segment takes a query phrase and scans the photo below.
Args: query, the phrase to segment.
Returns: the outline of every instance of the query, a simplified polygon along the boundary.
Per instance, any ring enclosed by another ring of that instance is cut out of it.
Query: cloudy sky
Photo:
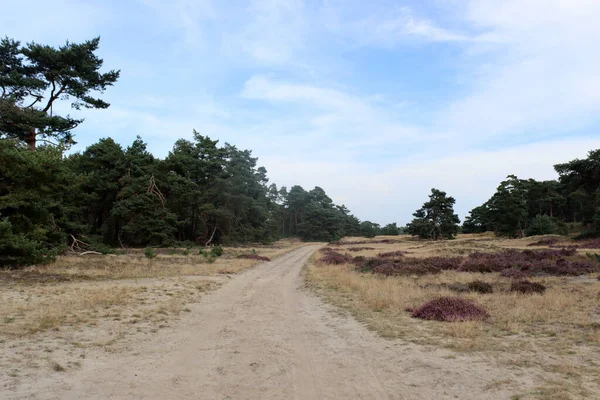
[[[121,80],[105,93],[110,109],[85,113],[86,122],[76,130],[77,151],[107,135],[126,145],[140,134],[154,154],[164,158],[177,138],[190,138],[194,128],[203,134],[251,150],[278,186],[299,184],[308,189],[321,185],[336,202],[346,204],[361,220],[406,223],[434,186],[457,198],[456,211],[462,216],[491,196],[499,182],[508,174],[539,179],[554,179],[553,164],[584,156],[589,150],[600,147],[600,1],[594,0],[227,0],[79,0],[28,1],[0,0],[0,34],[26,42],[33,41],[55,45],[102,36],[100,54],[107,68],[121,70]]]

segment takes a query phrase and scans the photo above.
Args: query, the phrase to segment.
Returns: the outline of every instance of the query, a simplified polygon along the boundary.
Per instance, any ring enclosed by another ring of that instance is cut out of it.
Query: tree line
[[[195,132],[192,140],[179,139],[164,159],[153,157],[140,137],[125,148],[110,138],[101,139],[81,152],[65,156],[63,146],[40,145],[33,152],[27,143],[12,139],[0,139],[0,260],[3,265],[30,264],[49,260],[75,243],[83,242],[95,251],[110,251],[110,247],[129,247],[226,244],[268,242],[287,237],[298,237],[307,241],[333,241],[351,235],[375,236],[383,230],[368,221],[362,222],[343,205],[336,205],[321,187],[306,190],[297,184],[289,189],[268,182],[266,169],[257,165],[257,159],[247,150],[241,150],[230,144],[219,145],[218,141]]]
[[[583,227],[584,231],[580,236],[598,236],[600,232],[600,150],[589,151],[587,158],[554,165],[554,168],[558,175],[558,180],[539,181],[532,179],[520,179],[512,174],[501,182],[493,196],[483,204],[473,209],[465,219],[462,229],[464,233],[492,231],[501,236],[512,237],[522,237],[526,235],[557,234],[568,234],[570,225],[575,224]]]

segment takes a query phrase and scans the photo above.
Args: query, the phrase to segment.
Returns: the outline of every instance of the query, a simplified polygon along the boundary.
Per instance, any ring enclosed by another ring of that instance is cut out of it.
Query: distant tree
[[[396,223],[390,223],[381,228],[381,233],[382,235],[386,235],[395,236],[400,234],[400,229],[398,228]]]
[[[458,215],[454,213],[453,207],[455,203],[455,198],[447,196],[446,192],[433,188],[429,197],[429,201],[425,202],[422,207],[413,214],[414,218],[412,222],[407,225],[407,230],[409,234],[418,236],[421,238],[438,240],[446,238],[452,238],[458,233],[460,221]]]
[[[559,176],[559,181],[561,185],[561,191],[566,199],[569,217],[574,221],[582,222],[589,232],[600,236],[600,149],[588,152],[588,158],[582,159],[576,159],[569,162],[555,165],[554,167]]]
[[[360,223],[360,232],[362,236],[369,238],[371,238],[381,234],[381,228],[379,224],[371,222],[372,221],[364,221]]]
[[[516,237],[523,237],[528,219],[527,188],[526,184],[513,175],[509,175],[506,180],[499,185],[496,192],[488,202],[489,213],[490,217],[494,224],[495,233],[501,236]]]
[[[103,109],[109,107],[109,103],[93,96],[94,92],[102,92],[109,86],[113,85],[119,77],[119,71],[99,72],[104,62],[95,53],[100,45],[98,37],[80,44],[68,43],[58,48],[32,43],[23,46],[17,41],[8,38],[0,39],[0,137],[18,139],[28,144],[30,148],[35,149],[38,140],[53,139],[65,145],[74,143],[71,131],[84,120],[58,115],[54,112],[54,105],[57,100],[72,100],[71,107],[77,110],[84,108],[96,108]]]
[[[462,226],[462,233],[481,233],[485,232],[489,230],[493,230],[493,224],[490,218],[490,212],[487,203],[483,204],[483,205],[473,208],[465,219]]]

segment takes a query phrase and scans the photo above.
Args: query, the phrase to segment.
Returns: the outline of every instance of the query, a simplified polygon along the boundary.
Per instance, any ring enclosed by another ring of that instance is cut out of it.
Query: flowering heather
[[[489,318],[489,313],[483,308],[468,300],[458,297],[440,297],[426,303],[412,311],[412,317],[428,320],[451,322],[482,320]]]
[[[595,240],[590,240],[579,243],[576,245],[578,248],[589,249],[600,249],[600,239],[593,239]]]
[[[346,241],[334,241],[327,244],[329,245],[339,246],[344,245],[349,245],[370,244],[392,244],[397,243],[401,240],[384,239],[380,239],[378,240],[374,240],[368,241],[368,240]]]
[[[438,273],[444,270],[454,270],[458,268],[462,259],[461,257],[444,257],[412,258],[390,259],[379,257],[368,258],[362,266],[361,270],[366,271],[370,270],[375,273],[383,274],[388,276],[397,275],[421,275]]]
[[[574,276],[592,273],[600,270],[600,265],[596,262],[576,256],[576,250],[572,248],[564,248],[560,249],[528,250],[521,251],[515,250],[507,250],[496,253],[473,253],[466,257],[440,257],[418,258],[406,257],[399,253],[382,253],[375,257],[355,257],[351,262],[363,272],[370,271],[388,276],[398,275],[420,275],[437,273],[444,270],[455,270],[463,272],[473,272],[488,273],[499,272],[503,276],[519,279],[529,276],[541,275]]]

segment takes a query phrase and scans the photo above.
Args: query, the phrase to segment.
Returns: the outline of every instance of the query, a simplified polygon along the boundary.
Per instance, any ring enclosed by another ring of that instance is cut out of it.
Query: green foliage
[[[445,192],[433,188],[429,197],[429,201],[425,202],[422,208],[416,211],[413,215],[415,217],[412,222],[407,225],[407,231],[409,234],[419,236],[420,238],[437,240],[444,239],[451,239],[458,233],[459,227],[458,225],[460,221],[453,208],[456,200],[452,197],[448,197]]]
[[[99,46],[99,37],[79,44],[67,42],[64,46],[56,48],[31,42],[23,47],[20,42],[5,37],[0,42],[0,85],[2,91],[0,95],[0,138],[14,138],[26,143],[34,149],[38,140],[54,139],[66,146],[74,143],[71,131],[80,124],[83,120],[57,114],[54,105],[57,100],[71,100],[71,107],[78,110],[82,108],[106,108],[110,105],[99,98],[93,96],[95,92],[102,92],[109,86],[113,85],[119,77],[119,71],[99,72],[103,64],[103,60],[97,57],[95,53]]]
[[[399,229],[396,223],[391,223],[386,225],[385,225],[380,231],[382,235],[395,236],[399,235],[400,233],[400,227]]]
[[[532,220],[529,225],[526,232],[528,236],[542,235],[551,234],[559,234],[559,226],[555,219],[547,215],[537,214]]]
[[[380,225],[369,221],[364,221],[360,223],[360,235],[368,238],[372,238],[382,233]]]
[[[146,247],[144,251],[144,256],[147,258],[152,259],[156,257],[157,255],[157,254],[154,248],[150,247]]]
[[[43,146],[34,152],[14,140],[0,140],[0,219],[3,223],[1,242],[0,265],[21,265],[53,261],[54,256],[65,250],[66,235],[61,226],[63,221],[68,220],[71,210],[64,202],[71,190],[70,176],[64,167],[62,160],[62,148]]]
[[[223,255],[224,253],[224,249],[220,246],[216,246],[211,249],[211,254],[216,257],[219,257]]]

